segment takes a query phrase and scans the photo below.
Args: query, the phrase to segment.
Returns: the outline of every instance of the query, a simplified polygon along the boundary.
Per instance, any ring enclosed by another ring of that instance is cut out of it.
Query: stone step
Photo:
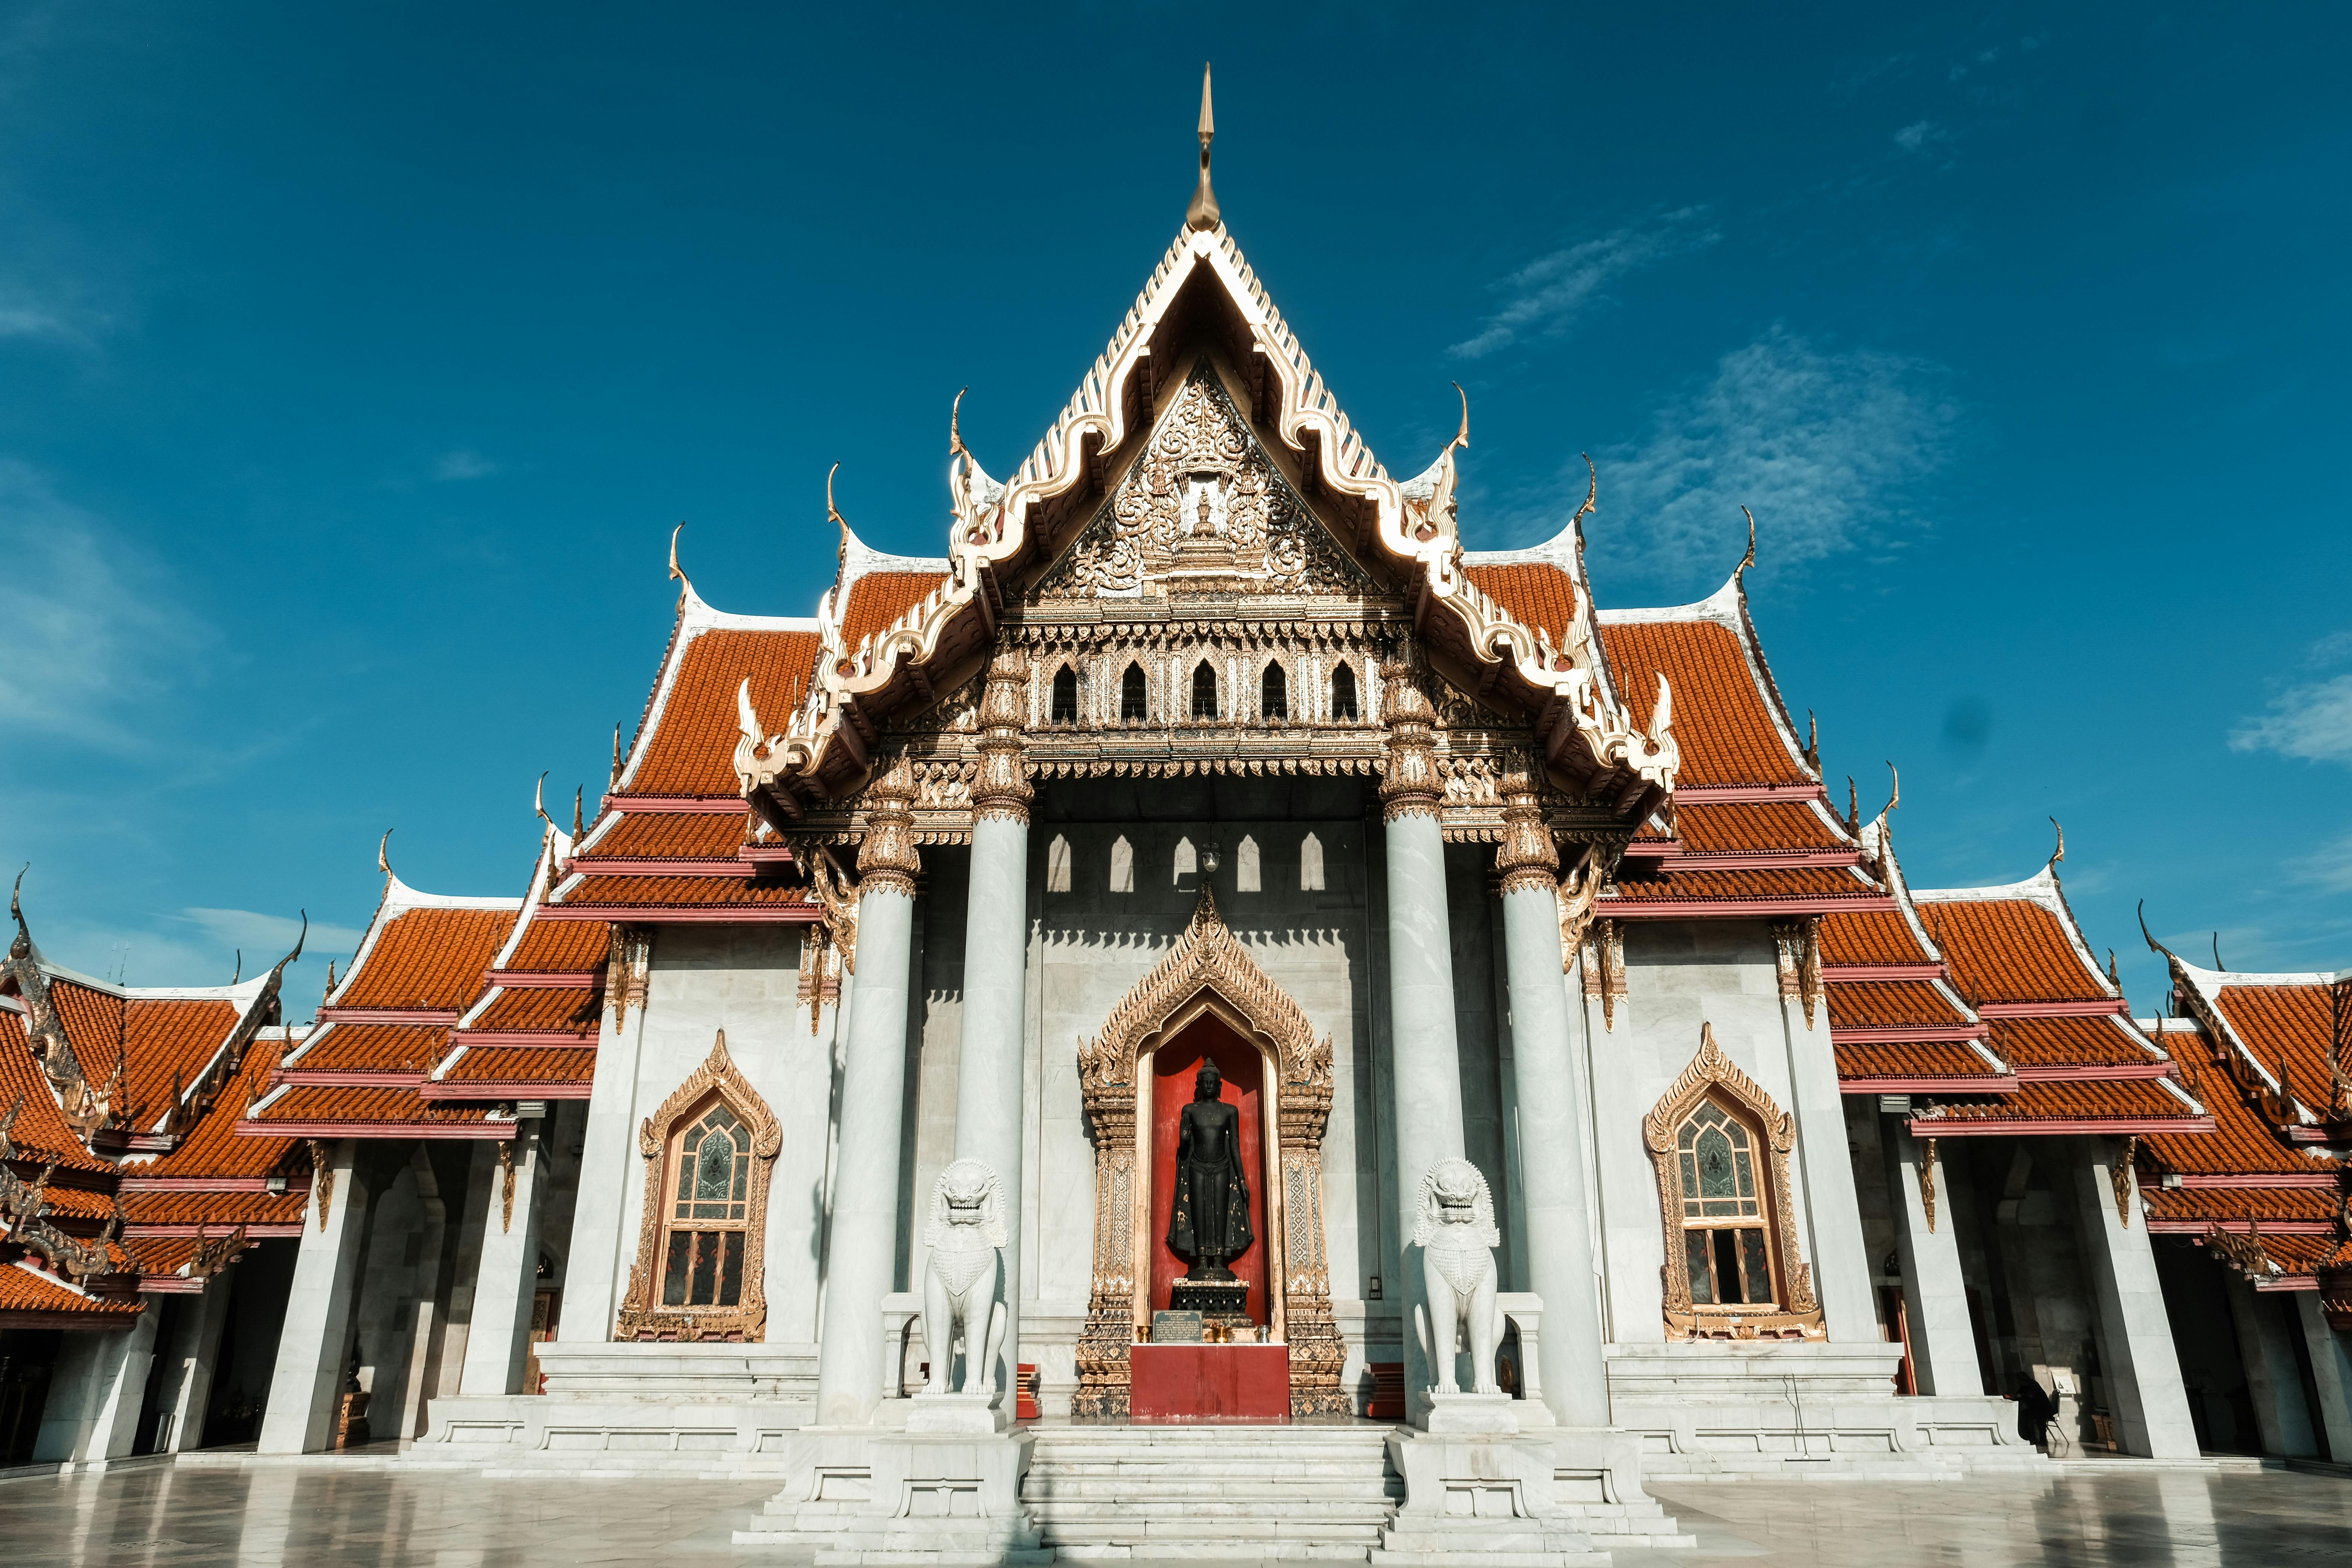
[[[1256,1480],[1245,1482],[1189,1478],[1070,1477],[1057,1473],[1040,1479],[1033,1468],[1024,1494],[1030,1501],[1223,1501],[1275,1508],[1323,1500],[1378,1505],[1401,1500],[1401,1490],[1393,1491],[1378,1478],[1348,1477],[1327,1480]]]
[[[1156,1510],[1109,1499],[1083,1502],[1036,1502],[1024,1500],[1024,1506],[1050,1530],[1062,1530],[1097,1524],[1163,1535],[1213,1520],[1244,1533],[1286,1535],[1326,1525],[1376,1527],[1387,1523],[1392,1510],[1386,1503],[1295,1502],[1278,1507],[1189,1502],[1180,1510]]]

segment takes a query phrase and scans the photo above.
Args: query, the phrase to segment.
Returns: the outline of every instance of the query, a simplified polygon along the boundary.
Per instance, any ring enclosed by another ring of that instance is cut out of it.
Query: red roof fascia
[[[359,1069],[278,1069],[271,1076],[269,1087],[288,1086],[380,1088],[388,1089],[415,1088],[425,1081],[424,1072],[385,1072]]]
[[[1907,1125],[1914,1137],[1936,1138],[1995,1134],[2057,1135],[2074,1133],[2189,1133],[2215,1131],[2216,1124],[2212,1116],[2157,1119],[2037,1118],[1979,1118],[1975,1117],[1911,1118]]]
[[[1832,1032],[1833,1043],[1862,1044],[1893,1044],[1987,1039],[1990,1031],[1983,1025],[1956,1026],[1888,1026],[1834,1028]]]
[[[596,1035],[553,1031],[505,1031],[462,1030],[452,1032],[451,1045],[460,1047],[505,1047],[557,1049],[593,1049],[597,1042]]]
[[[1821,973],[1823,983],[1830,984],[1877,982],[1931,981],[1948,979],[1947,967],[1939,963],[1882,963],[1878,964],[1823,965]]]
[[[2184,1189],[2209,1188],[2239,1189],[2298,1188],[2335,1189],[2338,1179],[2334,1173],[2315,1172],[2307,1173],[2185,1174],[2174,1178],[2170,1184]]]
[[[126,1194],[142,1193],[268,1193],[269,1189],[269,1177],[152,1177],[126,1176],[120,1181],[120,1191]]]
[[[539,1100],[586,1100],[592,1097],[593,1083],[574,1080],[533,1081],[530,1080],[459,1080],[427,1083],[419,1092],[423,1100],[436,1103],[527,1099]]]
[[[2147,1062],[2143,1063],[2093,1066],[2038,1066],[2020,1065],[2015,1069],[2021,1081],[2035,1082],[2060,1081],[2114,1081],[2137,1079],[2179,1079],[2176,1065],[2168,1062]]]
[[[208,1238],[228,1234],[231,1227],[214,1226],[204,1227],[195,1223],[158,1223],[154,1224],[125,1224],[121,1233],[125,1237],[194,1237],[202,1233]],[[241,1227],[248,1237],[257,1239],[298,1238],[303,1234],[304,1221],[284,1223],[246,1223]]]
[[[758,865],[789,865],[793,863],[793,856],[788,847],[779,845],[745,845],[738,849],[736,858],[741,862]]]
[[[1980,1016],[1990,1019],[2074,1016],[2129,1016],[2129,1004],[2125,998],[2115,998],[2026,1002],[1986,1002],[1978,1004],[1976,1009]]]
[[[722,861],[579,856],[565,864],[568,871],[583,875],[613,876],[708,877],[743,879],[748,876],[741,858]]]
[[[1762,919],[1784,915],[1826,914],[1840,912],[1895,912],[1899,906],[1892,896],[1864,895],[1851,897],[1741,900],[1629,900],[1609,895],[1597,901],[1610,920],[1644,919],[1662,920],[1716,918]],[[805,918],[813,922],[818,911],[813,910]],[[614,920],[636,918],[615,914]]]
[[[323,1023],[367,1024],[403,1026],[454,1025],[462,1015],[462,1009],[348,1008],[321,1006],[316,1013],[317,1021]]]
[[[541,905],[535,918],[544,921],[584,921],[646,925],[703,923],[745,924],[753,923],[817,924],[824,912],[820,905],[749,905],[717,907],[680,908],[648,905]]]
[[[1690,785],[1678,787],[1674,793],[1676,802],[1694,804],[1753,804],[1788,801],[1827,800],[1826,786],[1817,783],[1727,785]]]
[[[516,1125],[512,1121],[261,1121],[247,1119],[237,1121],[235,1130],[238,1136],[297,1137],[310,1139],[379,1139],[399,1137],[415,1138],[511,1140]]]
[[[664,795],[616,795],[608,794],[602,797],[602,808],[606,811],[670,814],[747,815],[751,807],[742,798]]]
[[[2013,1076],[1988,1076],[1980,1078],[1840,1078],[1841,1094],[1909,1093],[1943,1094],[1986,1092],[2002,1094],[2012,1092],[2019,1087],[2019,1079]]]
[[[2250,1234],[2251,1221],[2244,1219],[2164,1218],[2149,1215],[2146,1224],[2150,1234],[2181,1234],[2202,1235],[2211,1228],[2239,1234]],[[2261,1235],[2333,1235],[2336,1229],[2336,1222],[2329,1220],[2262,1220],[2260,1224]]]
[[[1853,850],[1690,851],[1682,847],[1678,841],[1652,840],[1629,843],[1623,853],[1625,858],[1651,858],[1669,863],[1674,869],[1691,872],[1772,869],[1792,867],[1849,868],[1862,865],[1861,852]]]
[[[606,978],[603,970],[569,972],[516,971],[493,969],[485,972],[485,987],[502,987],[513,989],[601,989]]]

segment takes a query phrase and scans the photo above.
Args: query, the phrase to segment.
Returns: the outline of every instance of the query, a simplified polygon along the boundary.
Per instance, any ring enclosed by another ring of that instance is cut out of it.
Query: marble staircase
[[[1232,1561],[1318,1560],[1366,1563],[1402,1500],[1402,1482],[1386,1460],[1387,1426],[1367,1425],[1235,1426],[1040,1426],[1022,1500],[1060,1558],[1072,1562],[1193,1559]]]

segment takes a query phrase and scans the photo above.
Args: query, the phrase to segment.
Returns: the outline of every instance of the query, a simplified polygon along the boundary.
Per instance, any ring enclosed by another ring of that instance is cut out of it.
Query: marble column
[[[614,928],[581,1163],[572,1249],[557,1338],[563,1342],[604,1342],[611,1339],[634,1255],[643,1194],[636,1185],[646,1163],[636,1152],[639,1078],[653,938],[652,928],[623,926]],[[460,1268],[471,1269],[471,1237],[461,1242]],[[453,1322],[464,1323],[467,1312],[452,1299]],[[470,1302],[470,1274],[465,1287]]]
[[[903,755],[868,789],[866,834],[859,850],[858,913],[853,1004],[844,1057],[838,1144],[830,1216],[820,1341],[816,1425],[830,1427],[865,1426],[880,1404],[881,1303],[895,1279],[914,901],[919,858],[912,837],[913,774]]]
[[[36,1462],[100,1466],[131,1454],[163,1308],[160,1298],[148,1298],[136,1323],[128,1330],[102,1333],[67,1332],[52,1379],[32,1456]]]
[[[2263,1453],[2284,1458],[2316,1458],[2318,1448],[2311,1413],[2305,1399],[2289,1321],[2294,1310],[2277,1295],[2259,1292],[2236,1269],[2224,1268],[2224,1283],[2234,1324],[2240,1354]]]
[[[1001,1390],[1017,1389],[1021,1291],[1025,964],[1028,932],[1025,903],[1029,810],[1034,793],[1022,761],[1022,732],[1026,721],[1026,659],[1017,652],[1005,652],[993,660],[982,705],[979,773],[971,786],[974,817],[964,939],[963,1000],[959,1053],[955,1155],[985,1163],[997,1175],[1006,1240],[1002,1251],[1002,1290],[1006,1314],[999,1369],[990,1369],[990,1380]],[[1005,1404],[1007,1414],[1017,1414],[1015,1398]]]
[[[1570,1044],[1558,888],[1558,851],[1538,807],[1532,779],[1516,772],[1503,779],[1505,837],[1496,858],[1504,909],[1504,940],[1517,1098],[1525,1251],[1529,1284],[1543,1304],[1543,1399],[1563,1426],[1608,1426],[1610,1412],[1602,1331],[1591,1234],[1586,1147],[1590,1121]]]
[[[235,1279],[232,1265],[209,1278],[200,1296],[182,1299],[173,1332],[163,1353],[168,1358],[163,1396],[169,1425],[158,1449],[176,1453],[200,1448]]]
[[[1399,1287],[1408,1420],[1425,1421],[1419,1398],[1434,1382],[1415,1326],[1426,1306],[1422,1263],[1411,1244],[1423,1177],[1437,1162],[1465,1154],[1443,839],[1437,816],[1443,787],[1434,764],[1431,705],[1411,678],[1401,671],[1391,677],[1386,775],[1381,787],[1385,824],[1389,976],[1400,1251],[1394,1276]]]
[[[2118,1215],[2113,1183],[2123,1147],[2116,1140],[2085,1136],[2075,1140],[2072,1167],[2077,1234],[2096,1302],[2102,1364],[2118,1445],[2125,1452],[2157,1458],[2195,1458],[2200,1453],[2143,1212],[2126,1172],[2125,1186],[2129,1223]]]
[[[467,1397],[533,1393],[520,1385],[528,1364],[529,1337],[536,1296],[541,1181],[549,1152],[544,1146],[545,1118],[530,1118],[518,1123],[512,1141],[493,1152],[493,1162],[482,1191],[467,1196],[481,1207],[479,1259],[476,1271],[459,1391]]]
[[[2310,1360],[2319,1403],[2318,1415],[2326,1437],[2330,1458],[2338,1464],[2352,1462],[2352,1347],[2330,1327],[2319,1294],[2308,1291],[2293,1293],[2294,1307]]]
[[[372,1192],[363,1144],[344,1139],[329,1147],[312,1184],[257,1445],[261,1454],[295,1454],[325,1450],[332,1441],[337,1403],[350,1356],[353,1310],[369,1226]]]
[[[1882,1121],[1882,1141],[1900,1263],[1916,1391],[1922,1395],[1980,1395],[1986,1392],[1962,1275],[1955,1216],[1948,1200],[1939,1204],[1935,1141],[1913,1138],[1899,1118]]]

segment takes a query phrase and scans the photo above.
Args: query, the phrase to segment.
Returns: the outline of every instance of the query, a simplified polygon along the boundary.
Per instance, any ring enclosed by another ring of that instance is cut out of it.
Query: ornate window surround
[[[638,1142],[646,1165],[643,1175],[644,1199],[636,1258],[614,1334],[616,1340],[725,1340],[751,1342],[763,1340],[766,1322],[764,1287],[764,1235],[773,1163],[781,1149],[781,1123],[733,1064],[721,1028],[708,1058],[641,1125]],[[663,1237],[667,1234],[665,1199],[673,1182],[665,1156],[674,1137],[715,1097],[724,1101],[751,1134],[753,1163],[750,1174],[742,1285],[737,1306],[666,1308],[658,1300]]]
[[[1290,1349],[1292,1415],[1347,1415],[1351,1408],[1339,1384],[1344,1352],[1332,1314],[1322,1212],[1321,1146],[1333,1091],[1330,1040],[1317,1038],[1302,1009],[1249,956],[1223,921],[1205,881],[1192,920],[1165,958],[1111,1011],[1099,1036],[1079,1048],[1081,1084],[1097,1152],[1094,1273],[1087,1320],[1076,1352],[1080,1381],[1073,1413],[1081,1419],[1125,1420],[1129,1411],[1129,1347],[1150,1313],[1150,1161],[1139,1147],[1138,1129],[1150,1125],[1152,1077],[1140,1062],[1203,1016],[1218,1019],[1259,1051],[1265,1068],[1262,1101],[1270,1328]]]
[[[1795,1121],[1721,1050],[1709,1022],[1703,1025],[1700,1051],[1643,1121],[1643,1139],[1656,1169],[1664,1252],[1663,1309],[1670,1336],[1689,1339],[1826,1339],[1826,1330],[1796,1231],[1787,1163],[1795,1142]],[[1684,1121],[1710,1097],[1725,1102],[1762,1135],[1761,1147],[1769,1169],[1765,1221],[1781,1299],[1774,1304],[1694,1304],[1684,1239],[1685,1217],[1677,1157],[1677,1137]]]

